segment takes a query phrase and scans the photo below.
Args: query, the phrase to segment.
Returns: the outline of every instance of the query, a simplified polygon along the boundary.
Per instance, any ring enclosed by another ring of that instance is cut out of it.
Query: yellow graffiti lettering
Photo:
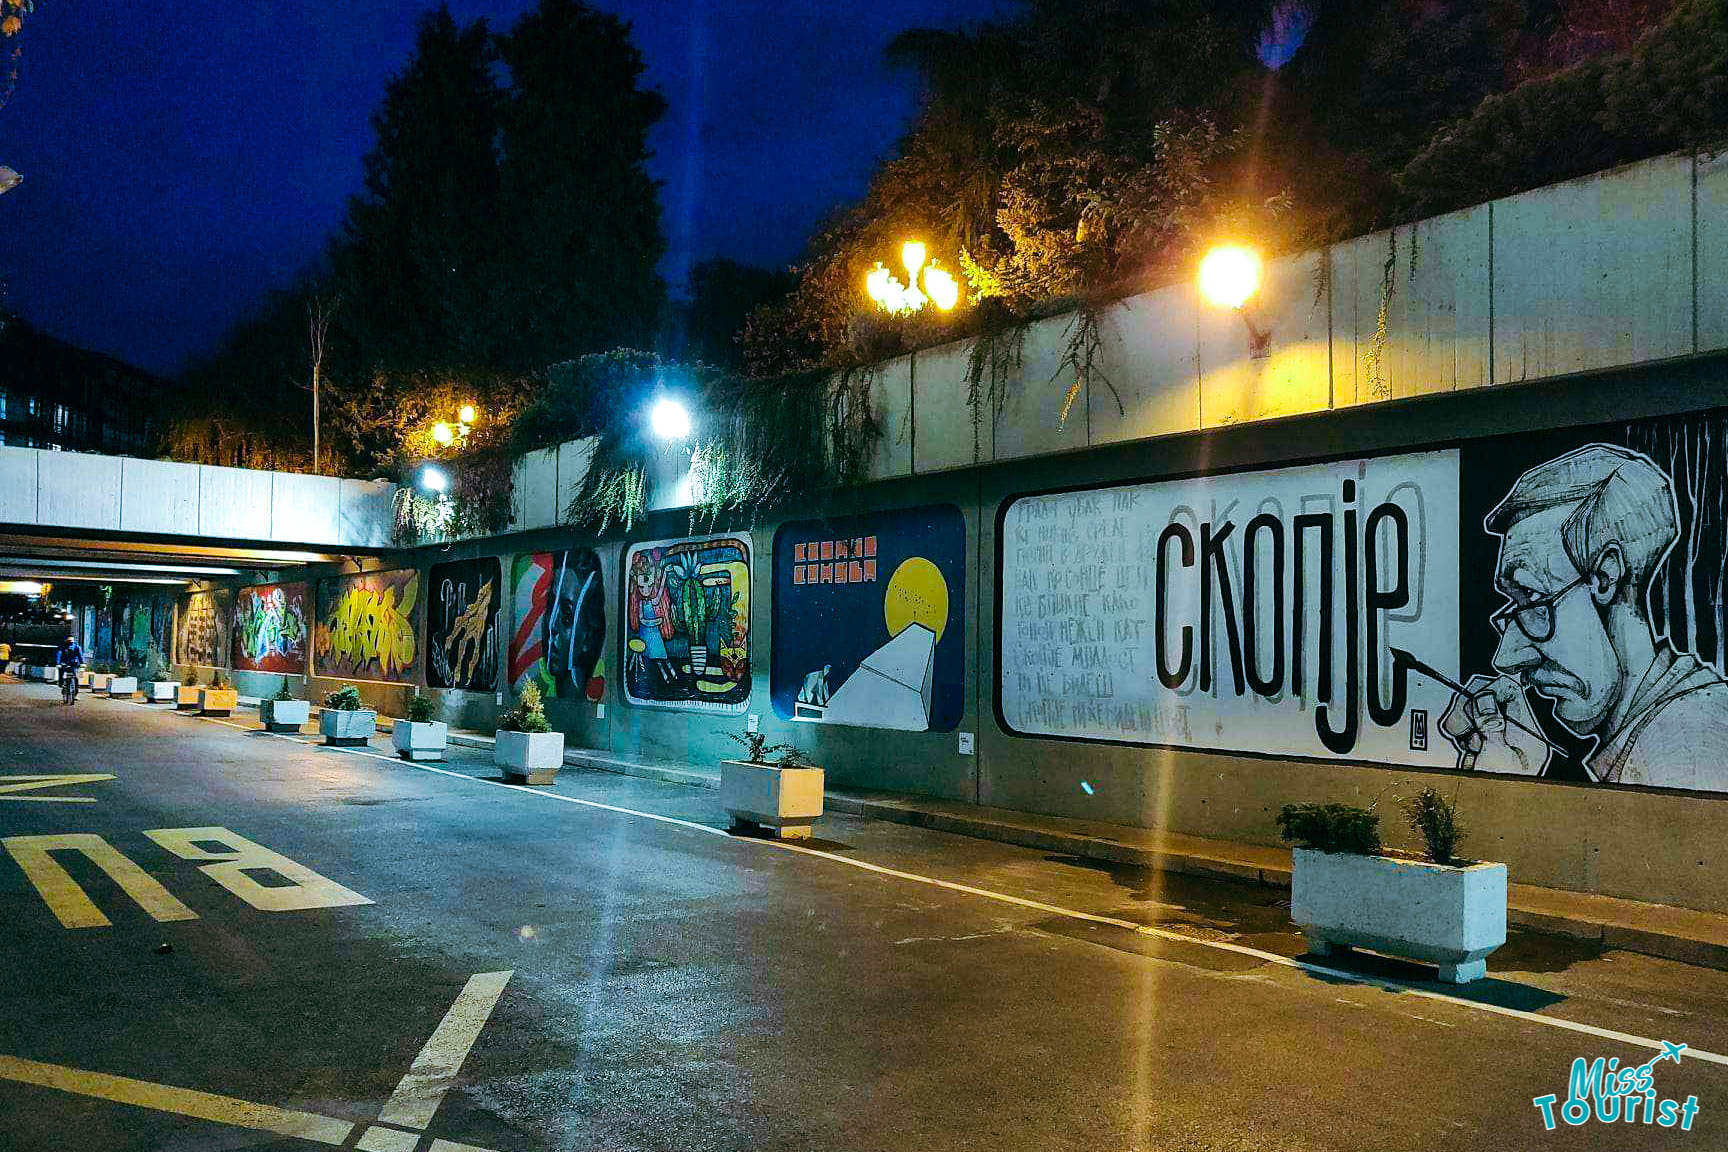
[[[317,647],[319,657],[343,661],[357,669],[375,661],[382,676],[394,675],[411,669],[416,655],[416,636],[410,617],[418,595],[419,582],[417,573],[400,587],[374,587],[355,583],[344,590],[320,626]]]

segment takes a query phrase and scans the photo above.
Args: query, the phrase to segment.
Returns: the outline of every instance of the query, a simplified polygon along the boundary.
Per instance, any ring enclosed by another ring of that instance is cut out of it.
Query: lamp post
[[[878,307],[892,315],[904,315],[919,312],[930,302],[943,312],[951,311],[959,301],[960,291],[958,282],[950,273],[928,258],[928,247],[921,241],[911,240],[902,245],[901,262],[908,278],[904,284],[879,260],[866,277],[866,293]]]
[[[436,422],[431,429],[431,437],[439,446],[448,447],[465,442],[472,430],[472,426],[477,420],[477,413],[473,404],[463,404],[458,410],[454,423],[443,421]]]
[[[1215,306],[1235,311],[1242,319],[1249,333],[1250,358],[1265,358],[1269,353],[1270,333],[1256,326],[1247,310],[1248,303],[1259,290],[1261,271],[1261,259],[1252,249],[1239,245],[1222,245],[1212,249],[1200,263],[1199,284],[1202,295]]]

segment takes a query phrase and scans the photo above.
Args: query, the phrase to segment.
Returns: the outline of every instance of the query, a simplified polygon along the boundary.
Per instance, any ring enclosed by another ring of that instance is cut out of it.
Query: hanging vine
[[[1051,378],[1052,383],[1068,372],[1073,372],[1072,381],[1065,392],[1058,419],[1058,431],[1064,428],[1074,404],[1090,380],[1100,382],[1109,390],[1122,416],[1126,416],[1125,406],[1116,387],[1099,366],[1103,343],[1101,332],[1102,306],[1083,302],[1075,312],[1065,334],[1065,345],[1063,358]]]
[[[1390,386],[1385,377],[1385,353],[1388,342],[1388,324],[1389,308],[1395,292],[1397,255],[1397,229],[1388,230],[1388,251],[1383,265],[1375,330],[1365,357],[1369,397],[1376,400],[1384,400],[1390,398]]]
[[[983,459],[983,431],[987,420],[992,437],[1003,411],[1010,382],[1018,377],[1023,366],[1024,344],[1029,322],[1015,316],[996,300],[988,299],[980,304],[984,327],[974,339],[969,351],[965,380],[967,392],[966,399],[972,418],[974,464]]]

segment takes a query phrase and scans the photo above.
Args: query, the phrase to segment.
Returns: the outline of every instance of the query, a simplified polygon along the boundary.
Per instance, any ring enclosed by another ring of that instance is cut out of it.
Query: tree
[[[680,305],[682,347],[673,354],[678,359],[691,360],[733,371],[741,369],[744,357],[739,340],[749,318],[760,307],[784,301],[798,283],[790,272],[748,265],[724,257],[700,262],[692,269],[689,287],[690,299]]]
[[[413,372],[437,365],[489,363],[496,359],[497,326],[489,280],[495,269],[489,222],[495,220],[499,202],[498,132],[500,97],[492,72],[493,44],[483,21],[461,28],[443,4],[420,21],[413,58],[389,86],[372,123],[376,140],[364,163],[365,193],[351,200],[343,233],[333,250],[336,279],[349,306],[346,327],[357,344],[358,358],[371,369]]]
[[[666,293],[656,269],[665,249],[657,186],[646,170],[649,131],[666,113],[660,93],[642,86],[644,64],[624,21],[574,0],[543,0],[497,42],[511,81],[503,114],[498,283],[503,314],[510,319],[505,362],[527,370],[613,347],[651,347]]]

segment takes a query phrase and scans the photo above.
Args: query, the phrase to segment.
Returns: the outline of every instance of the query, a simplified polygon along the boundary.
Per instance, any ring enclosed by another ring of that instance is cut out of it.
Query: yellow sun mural
[[[946,582],[939,568],[929,560],[921,557],[911,557],[901,563],[890,578],[884,597],[884,620],[890,637],[897,636],[910,624],[917,623],[929,628],[939,642],[945,629],[949,612],[949,593]]]

